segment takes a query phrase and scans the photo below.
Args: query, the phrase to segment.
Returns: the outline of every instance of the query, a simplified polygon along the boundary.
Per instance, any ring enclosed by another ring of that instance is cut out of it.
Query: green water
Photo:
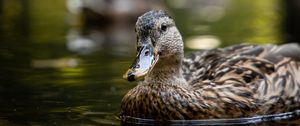
[[[131,86],[122,81],[120,76],[123,69],[124,72],[124,65],[119,66],[114,64],[115,62],[126,61],[126,60],[110,56],[104,56],[101,54],[85,57],[81,57],[69,55],[63,57],[74,57],[81,59],[79,67],[73,68],[59,68],[35,69],[30,67],[30,55],[22,55],[26,52],[20,52],[20,56],[23,59],[17,59],[14,61],[10,59],[6,59],[7,62],[5,66],[1,68],[1,83],[0,90],[1,94],[0,105],[0,124],[12,124],[10,125],[21,124],[29,125],[38,124],[54,124],[63,125],[86,124],[119,124],[119,122],[116,118],[119,108],[119,104],[122,97]],[[49,49],[51,50],[55,52],[55,49]],[[18,54],[10,54],[14,56]],[[12,53],[8,51],[7,53]]]
[[[115,44],[105,44],[100,50],[84,55],[68,50],[66,46],[67,41],[66,37],[70,29],[76,28],[80,29],[78,25],[72,26],[67,23],[67,14],[65,6],[65,1],[57,0],[49,1],[27,0],[29,1],[7,0],[0,0],[0,99],[0,125],[94,125],[120,125],[120,121],[117,117],[119,111],[121,99],[128,90],[135,86],[135,83],[129,83],[122,79],[122,75],[131,63],[134,56],[134,47],[130,46],[126,47],[127,51],[116,50]],[[231,13],[218,22],[209,23],[196,18],[185,18],[194,16],[186,10],[170,8],[173,13],[179,28],[183,34],[184,39],[197,34],[211,34],[219,37],[222,41],[223,46],[237,43],[240,41],[251,41],[255,43],[263,43],[262,41],[269,40],[273,42],[279,42],[278,30],[272,31],[274,24],[269,21],[278,18],[268,11],[268,13],[263,13],[263,18],[258,18],[259,11],[249,10],[239,12],[235,11],[243,8],[250,3],[244,2],[234,2],[228,10]],[[204,30],[194,29],[194,31],[189,28],[203,23]],[[264,3],[257,5],[252,3],[256,7],[262,6],[261,9],[269,5]],[[270,16],[274,18],[264,18],[264,16]],[[265,26],[263,32],[260,26]],[[109,40],[104,43],[114,43]],[[132,41],[124,41],[124,43],[129,43]],[[243,14],[249,14],[247,17]],[[242,29],[239,27],[246,26]]]

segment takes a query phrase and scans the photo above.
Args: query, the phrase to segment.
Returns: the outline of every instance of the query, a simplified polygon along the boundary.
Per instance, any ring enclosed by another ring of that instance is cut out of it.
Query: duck
[[[251,117],[257,115],[273,114],[291,111],[300,109],[300,46],[294,43],[279,45],[274,45],[270,44],[266,45],[240,44],[222,48],[194,51],[184,58],[184,44],[181,34],[176,26],[173,18],[165,10],[152,10],[147,12],[138,18],[135,26],[135,30],[137,37],[136,47],[137,53],[135,60],[123,76],[124,79],[130,81],[138,81],[138,84],[127,93],[123,98],[121,102],[121,107],[120,118],[131,117],[159,120],[184,120],[207,119],[232,118]]]

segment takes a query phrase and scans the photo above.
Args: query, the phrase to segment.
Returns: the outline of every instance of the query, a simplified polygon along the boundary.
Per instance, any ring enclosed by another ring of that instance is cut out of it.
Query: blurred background
[[[232,0],[166,0],[162,1],[156,0],[0,0],[0,125],[121,125],[117,117],[122,97],[130,88],[134,87],[136,83],[129,83],[122,79],[122,75],[130,65],[135,55],[135,39],[134,26],[138,16],[152,9],[165,9],[171,14],[183,36],[186,52],[202,49],[208,49],[227,46],[240,43],[271,44],[277,44],[300,41],[300,0],[254,0],[250,1]]]

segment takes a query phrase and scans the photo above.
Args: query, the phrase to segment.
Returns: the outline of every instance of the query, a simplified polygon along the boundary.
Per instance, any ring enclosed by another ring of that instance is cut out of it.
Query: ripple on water
[[[273,114],[267,115],[263,115],[251,117],[240,118],[222,119],[215,119],[187,120],[178,120],[162,121],[158,121],[151,119],[146,119],[131,117],[127,116],[123,117],[121,117],[122,123],[122,125],[132,124],[141,125],[158,125],[162,124],[175,125],[235,125],[252,124],[267,123],[267,124],[270,122],[278,122],[286,120],[300,119],[300,110],[295,110],[295,111],[283,113]]]

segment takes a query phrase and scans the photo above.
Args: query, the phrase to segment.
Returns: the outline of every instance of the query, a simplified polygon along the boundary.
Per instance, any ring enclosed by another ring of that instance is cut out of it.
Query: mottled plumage
[[[149,43],[155,49],[154,55],[158,61],[149,65],[155,65],[144,75],[145,79],[127,93],[124,97],[121,104],[121,116],[127,116],[160,120],[189,119],[224,118],[243,117],[247,117],[256,115],[271,114],[285,112],[300,109],[300,47],[296,44],[286,44],[281,46],[271,45],[258,46],[256,45],[238,45],[220,49],[215,49],[196,52],[190,54],[187,58],[183,58],[183,53],[182,40],[179,32],[175,26],[170,26],[166,32],[158,32],[152,33],[160,29],[154,26],[161,27],[161,22],[169,22],[174,23],[172,19],[166,14],[159,14],[164,16],[156,17],[154,13],[165,13],[162,11],[151,11],[140,17],[137,23],[137,35],[144,34],[146,30],[149,35],[145,35],[144,39],[150,38],[150,41],[143,41],[138,38],[138,45],[142,43]],[[154,22],[153,28],[143,29],[143,19],[150,19],[146,22]],[[138,70],[132,70],[126,74],[128,78]],[[175,37],[165,37],[173,35]],[[160,37],[152,37],[155,35]]]

